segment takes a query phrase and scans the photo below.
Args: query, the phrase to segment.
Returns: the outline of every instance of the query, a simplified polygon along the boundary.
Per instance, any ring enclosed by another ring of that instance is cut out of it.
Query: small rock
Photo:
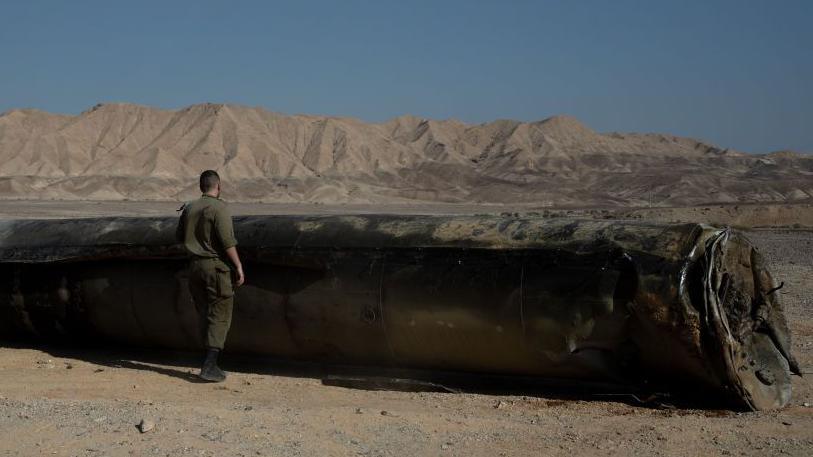
[[[385,410],[383,410],[379,413],[383,416],[388,416],[389,414],[389,412]]]
[[[70,363],[66,363],[65,368],[68,369],[72,369],[73,367],[74,366]]]
[[[244,411],[249,411],[253,410],[253,406],[248,405],[250,406],[244,406]]]
[[[102,368],[98,368],[94,370],[94,373],[100,373],[104,371],[106,371]]]
[[[451,448],[453,444],[454,443],[445,443],[441,445],[441,449],[443,450],[447,450]]]
[[[362,408],[356,408],[355,410],[355,414],[363,414],[363,412],[364,412]]]
[[[506,407],[508,404],[505,402],[501,400],[498,400],[494,405],[494,409],[500,409]]]
[[[155,425],[155,424],[152,420],[148,419],[142,419],[138,425],[137,427],[141,433],[146,433],[154,429]]]
[[[782,424],[786,426],[791,426],[792,424],[792,422],[788,421],[782,421]]]
[[[802,405],[804,407],[810,407],[810,403],[808,402],[803,402]]]

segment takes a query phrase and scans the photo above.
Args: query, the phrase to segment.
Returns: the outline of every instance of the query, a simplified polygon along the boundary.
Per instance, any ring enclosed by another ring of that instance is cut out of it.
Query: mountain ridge
[[[77,115],[52,114],[35,109],[10,110],[0,115],[0,198],[121,199],[186,199],[196,194],[196,176],[205,168],[220,171],[232,200],[339,203],[344,202],[432,201],[497,203],[520,202],[551,206],[595,205],[638,206],[646,204],[671,205],[715,202],[796,201],[813,198],[813,157],[789,151],[776,151],[766,154],[747,154],[698,140],[666,134],[598,133],[572,116],[561,115],[530,122],[503,119],[472,125],[454,119],[436,120],[404,115],[377,124],[339,116],[288,115],[244,105],[205,103],[169,110],[128,103],[97,104]]]

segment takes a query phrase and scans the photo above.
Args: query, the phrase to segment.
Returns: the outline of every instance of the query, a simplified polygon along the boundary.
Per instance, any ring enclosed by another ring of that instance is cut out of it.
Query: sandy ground
[[[539,390],[455,393],[357,389],[334,386],[323,381],[335,368],[304,366],[282,366],[263,359],[227,359],[224,364],[231,377],[222,385],[195,383],[196,355],[159,352],[135,352],[109,348],[80,349],[24,346],[0,342],[0,455],[118,456],[143,455],[372,455],[478,455],[813,455],[813,385],[809,377],[795,378],[793,403],[783,411],[748,413],[641,404],[629,397]],[[801,230],[759,230],[749,234],[769,259],[774,276],[786,283],[781,292],[794,336],[794,350],[805,372],[813,371],[813,302],[808,281],[813,277],[813,232]],[[142,419],[153,423],[155,428],[143,434],[136,427]],[[23,217],[41,217],[29,206]],[[158,214],[169,214],[173,205],[169,204]],[[13,216],[0,204],[0,215]]]

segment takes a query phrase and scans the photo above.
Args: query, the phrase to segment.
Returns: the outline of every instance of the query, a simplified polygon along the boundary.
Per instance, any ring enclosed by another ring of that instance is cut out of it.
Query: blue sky
[[[258,106],[279,112],[354,116],[372,122],[404,114],[477,123],[500,118],[536,120],[557,114],[571,114],[598,131],[664,132],[704,139],[718,145],[756,153],[786,148],[813,152],[813,1],[405,1],[149,1],[28,1],[0,3],[0,110],[28,107],[63,113],[78,113],[99,102],[123,101],[173,109],[200,102],[224,102]]]

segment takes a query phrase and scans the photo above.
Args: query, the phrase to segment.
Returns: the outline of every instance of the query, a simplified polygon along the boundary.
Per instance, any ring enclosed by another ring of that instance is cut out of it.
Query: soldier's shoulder
[[[208,199],[209,204],[214,208],[218,209],[218,210],[227,208],[228,205],[225,201],[218,198],[212,198]]]
[[[183,212],[187,210],[192,208],[201,206],[202,201],[201,197],[196,199],[188,200],[181,203],[180,207],[175,211],[179,212]]]
[[[185,207],[188,208],[193,208],[198,207],[205,206],[205,202],[203,198],[196,198],[198,199],[191,200],[185,203]]]
[[[203,197],[201,200],[201,209],[206,213],[216,217],[229,214],[229,210],[226,202],[218,198],[208,197]]]
[[[215,207],[218,213],[222,215],[226,215],[226,216],[230,215],[230,212],[228,203],[222,200],[218,199]]]
[[[186,213],[197,213],[201,211],[205,211],[212,204],[206,200],[208,199],[201,198],[196,199],[188,201],[184,204],[180,210]]]

